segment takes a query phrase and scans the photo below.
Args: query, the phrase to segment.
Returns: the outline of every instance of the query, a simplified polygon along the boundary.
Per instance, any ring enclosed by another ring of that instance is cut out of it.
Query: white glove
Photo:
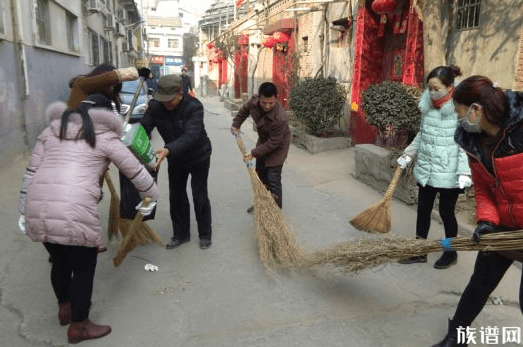
[[[458,179],[459,187],[461,189],[471,187],[472,183],[472,182],[471,178],[467,175],[460,175]]]
[[[404,154],[398,158],[397,161],[398,165],[401,169],[405,169],[409,164],[412,160],[412,159],[409,155],[405,154]]]
[[[142,202],[140,202],[140,204],[136,206],[136,210],[138,210],[144,217],[147,216],[152,213],[153,210],[157,203],[156,201],[151,201],[148,206],[142,206]]]
[[[19,234],[24,235],[26,234],[26,219],[25,214],[21,214],[19,218],[18,225],[19,230]]]
[[[149,264],[149,263],[145,265],[144,269],[147,271],[152,271],[150,272],[159,271],[159,268],[156,266],[152,264]]]

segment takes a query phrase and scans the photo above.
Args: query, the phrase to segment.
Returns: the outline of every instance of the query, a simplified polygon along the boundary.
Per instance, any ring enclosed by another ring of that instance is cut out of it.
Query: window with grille
[[[152,47],[160,47],[160,45],[159,38],[151,38],[147,41],[149,42],[149,46]]]
[[[179,40],[177,39],[168,39],[168,48],[178,48],[179,46]]]
[[[303,38],[302,36],[302,43],[304,52],[308,52],[309,48],[308,46],[309,44],[308,36],[304,36]]]
[[[462,30],[471,29],[479,27],[480,6],[481,0],[458,0],[456,22],[457,20],[457,30]]]
[[[111,60],[110,46],[108,41],[105,38],[101,37],[100,36],[100,40],[102,51],[103,63],[110,64],[112,63]]]
[[[93,65],[99,65],[100,61],[99,48],[99,43],[98,36],[93,30],[89,29],[88,28],[88,33],[90,44],[90,64]]]
[[[44,44],[51,45],[50,29],[49,6],[49,0],[37,0],[36,13],[36,21],[37,25],[38,37],[39,42]]]
[[[68,49],[71,51],[77,51],[78,49],[78,21],[76,16],[75,16],[71,13],[67,11],[65,12],[66,18],[66,25]]]

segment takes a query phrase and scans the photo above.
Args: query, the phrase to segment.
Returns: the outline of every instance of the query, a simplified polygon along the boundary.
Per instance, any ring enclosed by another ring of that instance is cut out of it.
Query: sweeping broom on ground
[[[264,265],[268,270],[278,264],[295,262],[303,253],[291,232],[290,232],[284,219],[281,210],[274,200],[271,194],[260,180],[251,161],[247,161],[246,163],[250,177],[253,191],[256,234],[260,256]],[[247,152],[244,143],[238,131],[235,135],[236,140],[243,157]]]
[[[111,194],[110,207],[108,225],[108,239],[111,240],[113,236],[117,235],[120,227],[120,219],[119,208],[120,200],[117,193],[111,178],[109,172],[107,171],[104,176]]]
[[[441,240],[408,239],[400,237],[381,237],[375,236],[365,239],[341,243],[325,249],[304,256],[292,264],[284,264],[285,268],[301,270],[312,270],[325,265],[333,267],[353,273],[394,262],[403,259],[426,254],[431,252],[450,251],[495,251],[518,250],[523,249],[523,229],[518,231],[504,232],[482,235],[479,243],[468,237],[462,237],[448,238]]]
[[[130,226],[125,233],[123,240],[119,247],[114,259],[113,257],[114,266],[117,267],[121,264],[126,255],[137,246],[152,241],[163,246],[164,242],[147,224],[143,222],[143,217],[142,213],[138,211]],[[152,199],[146,198],[142,201],[142,206],[147,207]]]
[[[361,212],[350,221],[350,224],[356,228],[356,229],[373,233],[377,232],[380,233],[385,233],[390,231],[391,227],[391,219],[390,210],[391,200],[402,173],[403,169],[397,166],[392,180],[382,200],[365,210]]]

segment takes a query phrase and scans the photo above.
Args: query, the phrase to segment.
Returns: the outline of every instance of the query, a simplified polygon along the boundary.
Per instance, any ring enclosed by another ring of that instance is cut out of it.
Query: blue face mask
[[[470,105],[464,118],[458,120],[458,122],[459,126],[463,127],[464,130],[469,133],[480,133],[482,132],[482,128],[479,124],[479,120],[477,116],[475,118],[474,122],[469,121],[469,116],[471,112],[472,108],[473,105],[477,105],[477,106],[481,108],[481,106],[477,104],[473,104],[472,105]]]

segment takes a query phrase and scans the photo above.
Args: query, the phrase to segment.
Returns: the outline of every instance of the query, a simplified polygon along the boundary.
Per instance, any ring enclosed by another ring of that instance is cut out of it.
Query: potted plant
[[[316,77],[318,78],[308,78],[294,86],[290,93],[290,99],[289,106],[298,120],[305,125],[307,133],[313,135],[320,137],[329,137],[329,129],[339,121],[342,114],[341,112],[345,103],[346,92],[344,87],[337,83],[336,79],[332,78]]]
[[[405,85],[401,83],[387,81],[380,84],[372,85],[365,90],[362,95],[362,108],[366,115],[367,122],[377,128],[378,133],[376,144],[383,147],[400,149],[405,147],[414,137],[418,131],[421,119],[421,112],[418,106],[418,100],[422,92],[417,88]]]

